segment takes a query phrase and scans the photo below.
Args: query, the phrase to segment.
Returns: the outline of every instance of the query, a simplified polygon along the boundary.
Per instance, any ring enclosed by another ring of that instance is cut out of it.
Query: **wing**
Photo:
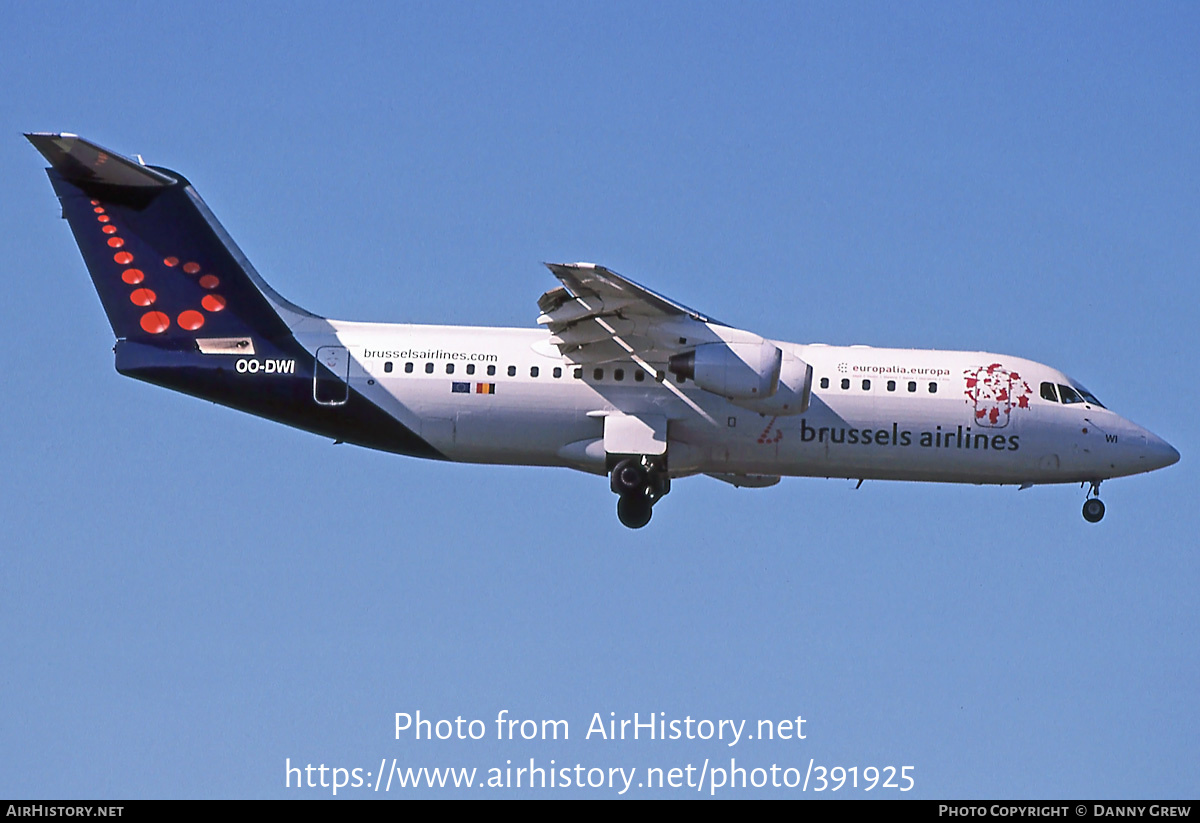
[[[614,361],[633,361],[709,421],[716,423],[675,385],[690,380],[697,388],[726,398],[743,407],[766,414],[799,414],[808,409],[813,369],[793,352],[789,344],[780,345],[747,331],[728,326],[654,292],[606,268],[591,263],[545,264],[563,284],[540,297],[538,322],[551,332],[551,342],[567,360],[579,364],[596,364]],[[676,380],[664,379],[668,371]]]
[[[551,340],[570,361],[582,364],[600,363],[633,358],[663,363],[672,355],[693,348],[698,344],[716,339],[709,324],[724,325],[696,311],[656,293],[604,267],[589,263],[546,263],[547,267],[564,284],[544,293],[538,302],[541,313],[537,322],[547,327],[552,334]]]

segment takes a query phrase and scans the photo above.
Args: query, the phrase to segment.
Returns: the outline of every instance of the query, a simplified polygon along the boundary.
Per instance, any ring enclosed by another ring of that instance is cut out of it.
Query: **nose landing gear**
[[[1105,511],[1105,505],[1099,498],[1100,481],[1093,481],[1088,493],[1088,497],[1083,505],[1082,512],[1084,519],[1092,524],[1098,522],[1104,517]]]
[[[610,486],[613,492],[619,495],[617,514],[621,523],[630,529],[639,529],[648,524],[652,515],[652,507],[656,501],[669,492],[670,483],[665,470],[656,459],[646,456],[625,458],[616,464],[611,472]]]

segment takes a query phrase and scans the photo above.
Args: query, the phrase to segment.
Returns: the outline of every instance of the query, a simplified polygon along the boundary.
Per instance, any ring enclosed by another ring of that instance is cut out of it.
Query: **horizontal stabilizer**
[[[116,153],[110,151],[74,134],[64,133],[34,133],[24,135],[63,178],[75,184],[96,184],[123,188],[154,189],[170,186],[178,182],[175,178]]]

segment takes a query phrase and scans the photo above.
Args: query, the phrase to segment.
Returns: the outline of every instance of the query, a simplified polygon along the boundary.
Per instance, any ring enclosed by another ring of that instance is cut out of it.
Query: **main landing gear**
[[[1093,481],[1082,509],[1083,518],[1092,524],[1098,522],[1104,517],[1105,511],[1105,505],[1099,498],[1100,481]]]
[[[654,458],[646,456],[622,458],[612,469],[610,483],[611,490],[618,495],[617,512],[620,522],[628,528],[639,529],[648,524],[652,515],[652,508],[656,501],[669,492],[670,482],[663,466]]]

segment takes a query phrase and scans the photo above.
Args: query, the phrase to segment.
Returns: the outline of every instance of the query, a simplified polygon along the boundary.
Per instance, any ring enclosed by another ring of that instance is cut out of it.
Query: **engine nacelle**
[[[768,341],[752,342],[712,343],[699,345],[692,351],[670,357],[668,369],[672,374],[692,380],[703,389],[733,400],[746,400],[772,397],[778,389],[782,360],[782,351]]]
[[[801,414],[808,410],[811,399],[813,367],[786,349],[783,353],[778,390],[770,397],[755,399],[732,399],[735,405],[760,413],[781,416]]]

